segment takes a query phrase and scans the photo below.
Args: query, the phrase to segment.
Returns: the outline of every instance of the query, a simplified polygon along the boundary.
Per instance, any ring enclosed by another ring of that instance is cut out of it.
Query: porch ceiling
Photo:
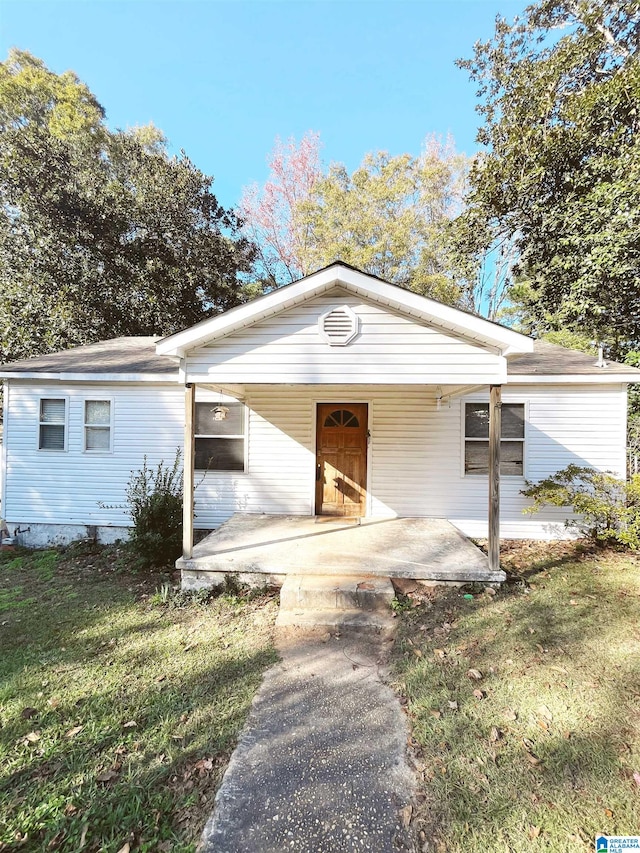
[[[504,572],[490,572],[487,557],[449,522],[441,519],[411,518],[363,519],[361,524],[325,516],[320,517],[237,514],[193,548],[193,558],[178,560],[177,567],[190,572],[264,573],[270,575],[300,574],[373,575],[440,581],[471,582],[501,582],[505,580]]]

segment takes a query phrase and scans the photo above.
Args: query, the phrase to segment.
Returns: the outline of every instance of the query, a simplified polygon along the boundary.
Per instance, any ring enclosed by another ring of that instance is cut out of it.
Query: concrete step
[[[289,626],[311,627],[315,626],[334,627],[346,627],[379,631],[390,627],[392,619],[390,604],[396,593],[389,578],[354,576],[288,574],[284,582],[280,594],[280,608],[276,623],[280,627]]]
[[[355,609],[346,610],[330,609],[314,609],[308,608],[303,610],[280,610],[276,619],[276,626],[282,628],[286,627],[309,628],[323,627],[329,629],[368,631],[378,633],[390,631],[396,626],[390,610],[387,614]]]
[[[280,610],[316,609],[358,610],[388,612],[390,604],[396,593],[389,578],[369,577],[350,575],[345,576],[329,575],[308,575],[288,574],[280,591]]]

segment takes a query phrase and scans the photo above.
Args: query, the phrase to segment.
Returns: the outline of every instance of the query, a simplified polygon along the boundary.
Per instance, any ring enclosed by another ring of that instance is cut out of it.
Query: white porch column
[[[195,446],[194,431],[195,409],[195,385],[188,383],[185,387],[185,415],[184,438],[183,475],[183,558],[188,559],[192,557],[193,545],[194,478],[194,468]]]
[[[488,522],[488,547],[489,567],[490,571],[498,571],[500,567],[500,453],[501,431],[501,385],[490,385],[489,422],[489,499]]]

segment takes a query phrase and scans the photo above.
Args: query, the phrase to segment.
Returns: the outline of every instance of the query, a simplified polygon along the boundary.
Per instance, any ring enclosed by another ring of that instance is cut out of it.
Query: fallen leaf
[[[530,839],[532,840],[539,837],[541,832],[540,827],[531,825],[529,828],[528,833]]]
[[[489,738],[490,742],[494,743],[498,741],[502,736],[502,732],[498,728],[494,726],[491,730]]]
[[[473,690],[473,695],[476,699],[480,700],[484,699],[486,694],[482,690],[478,689]]]
[[[511,709],[507,709],[504,713],[504,719],[508,721],[513,721],[517,720],[517,713],[515,710]]]
[[[611,809],[607,808],[605,808],[604,811],[606,817],[611,818],[613,817],[613,812]]]
[[[431,715],[432,716],[437,719],[440,719],[442,715],[440,710],[433,709],[429,711]]]
[[[423,655],[422,651],[420,649],[416,648],[413,649],[414,654],[418,657],[422,657]]]
[[[402,825],[406,828],[410,825],[413,810],[410,804],[399,810],[399,814]]]
[[[34,743],[40,740],[40,733],[35,731],[31,731],[33,732],[29,732],[25,737],[25,740],[31,743]]]
[[[130,853],[130,844],[129,842],[125,842],[125,843],[120,849],[117,853]]]
[[[79,844],[80,847],[83,847],[85,843],[87,834],[88,832],[89,824],[85,822],[82,827],[81,836]]]
[[[51,698],[47,700],[47,704],[52,708],[57,708],[60,704],[60,699],[57,697],[51,697]]]
[[[539,719],[537,720],[537,724],[543,731],[547,731],[549,730],[549,726],[546,721]]]
[[[533,754],[534,753],[527,752],[527,758],[530,763],[534,766],[536,766],[540,765],[541,761],[538,757]]]
[[[103,783],[107,783],[112,781],[118,777],[118,773],[113,770],[105,770],[96,776],[96,781]]]
[[[133,728],[137,727],[137,722],[134,720],[129,720],[129,721],[123,724],[123,728]]]
[[[22,719],[30,719],[37,716],[38,712],[36,708],[30,707],[26,707],[22,710],[20,715]]]
[[[75,727],[66,732],[65,737],[70,739],[71,738],[75,737],[78,733],[82,731],[84,725],[80,725]]]
[[[475,669],[472,668],[467,671],[467,675],[470,679],[479,681],[483,678],[482,674],[479,670]]]
[[[437,648],[436,647],[433,651],[436,658],[442,659],[445,657],[445,653],[443,649]]]
[[[576,599],[571,599],[569,602],[570,605],[574,606],[578,606],[578,601],[574,600]]]
[[[550,722],[553,720],[553,714],[549,708],[545,705],[541,705],[538,709],[538,713],[545,719]]]
[[[637,786],[640,787],[640,772],[634,770],[633,774],[633,778]]]
[[[54,850],[58,849],[61,842],[63,838],[63,832],[58,832],[49,842],[47,845],[47,850]]]
[[[448,707],[452,710],[458,710],[458,702],[455,700],[451,700],[453,701],[448,701]]]

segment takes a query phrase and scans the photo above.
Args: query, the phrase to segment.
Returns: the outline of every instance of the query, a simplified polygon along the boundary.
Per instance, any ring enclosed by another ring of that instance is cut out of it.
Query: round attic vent
[[[332,346],[344,346],[351,342],[358,332],[358,316],[347,306],[339,306],[331,309],[320,316],[319,321],[319,330],[320,334],[327,343]]]

